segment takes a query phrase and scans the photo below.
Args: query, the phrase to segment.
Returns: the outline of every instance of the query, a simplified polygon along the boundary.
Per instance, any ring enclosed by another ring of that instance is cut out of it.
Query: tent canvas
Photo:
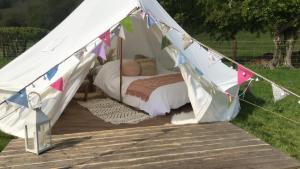
[[[233,102],[229,104],[226,92],[237,97],[238,88],[237,83],[237,72],[223,63],[219,60],[209,65],[212,53],[219,58],[223,57],[212,50],[208,50],[199,43],[194,41],[187,49],[183,49],[182,35],[188,35],[168,14],[160,5],[156,0],[85,0],[78,8],[59,25],[44,38],[10,63],[0,70],[0,102],[4,101],[25,88],[28,94],[32,91],[40,93],[43,101],[43,110],[51,121],[52,125],[57,121],[65,108],[75,94],[93,64],[95,56],[92,51],[101,41],[98,37],[103,33],[114,28],[133,11],[137,9],[141,9],[158,21],[170,26],[173,29],[165,35],[171,41],[172,46],[167,48],[163,51],[160,49],[162,34],[159,27],[153,27],[148,30],[147,26],[138,21],[134,23],[132,33],[126,32],[126,39],[124,45],[124,56],[133,56],[136,54],[143,54],[147,56],[161,56],[156,58],[159,64],[164,67],[176,59],[179,53],[186,58],[187,63],[180,66],[180,70],[188,88],[188,94],[194,111],[183,118],[186,120],[177,121],[177,123],[197,123],[202,122],[225,121],[230,120],[236,116],[239,110],[239,103],[238,98],[234,97]],[[24,137],[24,124],[33,110],[19,106],[10,102],[4,102],[0,106],[0,130],[19,137]],[[64,91],[62,92],[53,89],[50,85],[62,77],[64,80]],[[57,65],[59,66],[54,78],[49,79],[44,75],[50,70]],[[196,70],[200,70],[204,75],[199,75]],[[84,55],[79,54],[84,50]]]

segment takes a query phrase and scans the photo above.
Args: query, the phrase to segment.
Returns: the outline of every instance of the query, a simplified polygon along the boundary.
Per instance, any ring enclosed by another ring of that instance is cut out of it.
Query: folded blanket
[[[154,90],[162,86],[171,84],[183,81],[182,75],[179,73],[177,74],[171,74],[160,76],[153,77],[145,79],[140,79],[132,82],[127,89],[126,94],[138,97],[145,101],[148,101],[151,94]]]

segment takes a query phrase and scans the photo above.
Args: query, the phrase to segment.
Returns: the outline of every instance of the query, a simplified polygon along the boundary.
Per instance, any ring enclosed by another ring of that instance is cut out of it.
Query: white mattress
[[[189,99],[186,84],[183,82],[184,81],[160,87],[153,91],[148,101],[146,102],[137,97],[129,95],[126,95],[126,91],[132,81],[139,79],[149,78],[149,76],[135,76],[133,77],[123,76],[122,94],[124,103],[133,107],[137,108],[146,112],[152,116],[164,115],[170,112],[171,109],[176,109],[190,102]],[[119,75],[120,75],[119,68],[119,61],[114,61],[106,64],[101,68],[98,74],[95,79],[94,84],[98,87],[102,89],[107,95],[119,101],[119,92],[120,94],[119,84],[120,80]]]

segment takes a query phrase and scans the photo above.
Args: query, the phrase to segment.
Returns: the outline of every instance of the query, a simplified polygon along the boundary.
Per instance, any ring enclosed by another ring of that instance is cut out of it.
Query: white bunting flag
[[[142,9],[140,13],[140,14],[143,20],[146,18],[146,14]]]
[[[81,49],[75,53],[75,55],[78,59],[82,60],[81,59],[84,55],[86,51],[87,53],[87,51],[86,47],[85,47]]]
[[[276,84],[272,84],[272,88],[273,92],[274,102],[280,101],[281,100],[288,96],[289,94],[282,89],[277,85]]]
[[[8,103],[4,102],[6,103],[1,104],[0,107],[0,117],[1,117],[6,114],[6,113],[8,110],[8,105],[9,107]]]
[[[126,39],[125,34],[124,28],[121,24],[121,26],[119,26],[113,31],[115,34],[116,35],[124,40]]]
[[[189,47],[193,42],[192,38],[185,34],[183,34],[183,38],[182,36],[184,50],[186,50],[188,47],[189,49]]]
[[[167,25],[167,24],[160,22],[160,26],[163,36],[167,36],[165,35],[171,30],[170,26]]]
[[[209,64],[213,64],[222,60],[223,57],[216,53],[210,50],[208,50],[209,62]]]
[[[210,50],[208,53],[209,59],[209,64],[214,64],[217,60],[214,56],[212,52],[211,54]]]

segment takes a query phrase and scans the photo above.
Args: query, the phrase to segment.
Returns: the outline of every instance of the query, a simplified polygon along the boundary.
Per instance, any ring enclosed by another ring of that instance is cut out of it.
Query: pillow
[[[141,59],[136,59],[136,62],[140,64],[141,70],[141,71],[140,75],[143,76],[150,76],[157,75],[157,71],[156,64],[155,60],[150,58],[139,58]]]
[[[135,55],[135,60],[143,59],[147,59],[147,57],[143,55],[139,54],[137,55]]]
[[[122,75],[127,76],[139,76],[141,71],[140,64],[139,64],[135,61],[133,60],[129,60],[125,63],[123,63],[122,70]]]

